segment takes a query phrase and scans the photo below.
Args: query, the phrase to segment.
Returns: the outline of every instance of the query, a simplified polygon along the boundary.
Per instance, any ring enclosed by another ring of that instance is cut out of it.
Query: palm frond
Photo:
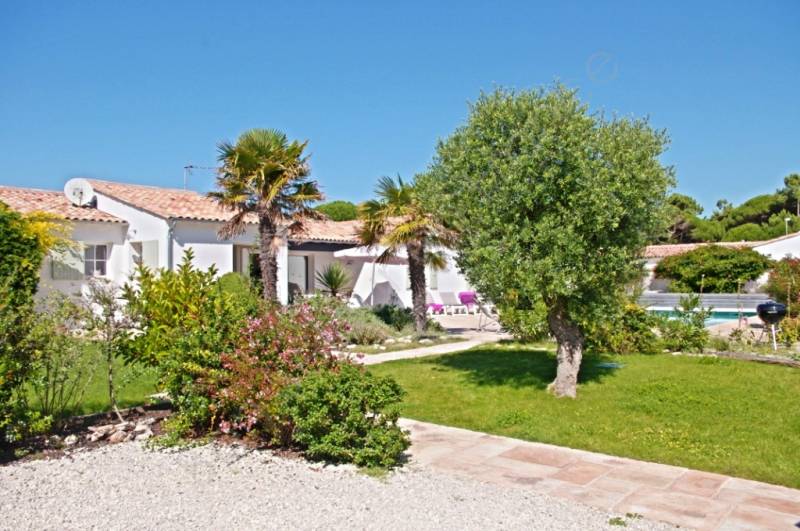
[[[246,217],[250,212],[247,210],[240,210],[232,217],[227,221],[226,221],[218,232],[218,237],[221,239],[230,239],[243,233],[246,225]]]
[[[447,258],[445,254],[441,251],[426,251],[425,256],[425,262],[427,266],[434,270],[441,271],[445,270],[447,267]]]

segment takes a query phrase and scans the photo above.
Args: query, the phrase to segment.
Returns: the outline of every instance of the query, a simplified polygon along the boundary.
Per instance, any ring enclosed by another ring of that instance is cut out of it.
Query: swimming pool
[[[706,326],[712,326],[732,322],[737,322],[739,318],[740,313],[736,311],[713,311],[706,320]],[[678,317],[675,311],[662,310],[650,310],[655,314],[672,318]],[[744,311],[740,314],[745,318],[752,322],[752,319],[757,319],[757,313]]]

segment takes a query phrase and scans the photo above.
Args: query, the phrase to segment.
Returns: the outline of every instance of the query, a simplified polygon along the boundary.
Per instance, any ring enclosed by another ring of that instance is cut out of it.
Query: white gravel
[[[80,451],[60,459],[19,463],[0,468],[0,529],[27,529],[365,529],[622,529],[608,523],[611,514],[533,493],[522,488],[496,486],[445,475],[412,464],[382,479],[371,478],[350,467],[327,467],[238,447],[207,446],[174,452],[145,450],[140,443],[125,443],[89,451]],[[627,529],[670,529],[664,524],[635,519],[627,520]]]

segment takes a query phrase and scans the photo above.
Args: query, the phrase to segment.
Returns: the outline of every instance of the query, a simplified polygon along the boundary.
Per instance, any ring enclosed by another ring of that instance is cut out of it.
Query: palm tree
[[[323,198],[316,182],[308,179],[310,171],[307,157],[304,152],[308,142],[288,141],[286,135],[279,131],[268,129],[251,129],[242,134],[235,144],[224,142],[218,145],[220,166],[217,181],[218,190],[208,194],[222,206],[236,213],[226,222],[219,232],[219,236],[226,239],[243,233],[249,216],[256,216],[258,223],[260,254],[259,259],[264,300],[277,301],[277,250],[281,243],[282,231],[286,230],[291,234],[302,232],[304,220],[311,218],[318,219],[321,215],[310,208],[310,204]]]
[[[385,176],[380,179],[375,191],[377,198],[363,203],[359,210],[359,216],[362,221],[359,234],[362,245],[370,247],[381,245],[386,249],[378,258],[378,262],[388,262],[404,245],[408,258],[408,268],[412,294],[413,310],[417,333],[424,332],[427,323],[426,310],[426,290],[425,265],[440,269],[445,266],[445,259],[439,249],[452,246],[455,237],[453,232],[445,227],[423,208],[413,184],[404,182],[398,175],[397,181]]]

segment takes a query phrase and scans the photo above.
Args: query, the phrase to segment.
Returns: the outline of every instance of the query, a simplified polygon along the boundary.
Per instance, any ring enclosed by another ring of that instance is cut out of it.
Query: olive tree
[[[500,89],[483,95],[472,106],[467,122],[439,144],[432,169],[420,182],[429,209],[458,231],[458,265],[472,284],[485,296],[497,302],[513,301],[520,308],[544,304],[548,329],[557,341],[557,375],[549,388],[556,396],[575,396],[587,325],[613,311],[622,288],[641,274],[641,252],[648,241],[666,228],[665,204],[667,192],[674,180],[672,169],[663,166],[658,159],[668,142],[665,132],[653,130],[644,119],[608,119],[590,112],[573,91],[558,85],[550,90],[512,91]]]

